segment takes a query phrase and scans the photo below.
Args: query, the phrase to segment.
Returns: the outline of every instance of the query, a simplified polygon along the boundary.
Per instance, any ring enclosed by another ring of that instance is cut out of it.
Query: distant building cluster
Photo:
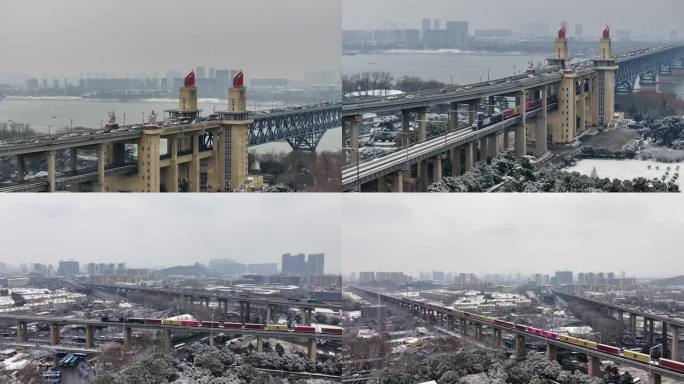
[[[602,273],[604,272],[583,272],[577,273],[576,278],[573,271],[564,270],[566,271],[556,271],[554,275],[552,276],[540,274],[535,274],[534,277],[535,284],[540,285],[552,284],[555,285],[570,285],[575,284],[598,285],[604,285],[622,287],[636,286],[636,279],[626,277],[623,271],[619,276],[612,272]]]
[[[469,36],[469,25],[467,21],[446,21],[446,28],[442,29],[440,19],[423,18],[421,29],[384,29],[368,31],[364,30],[343,30],[343,45],[347,48],[358,48],[387,47],[413,49],[425,48],[430,49],[440,49],[444,48],[463,49],[467,47]]]
[[[265,276],[277,274],[278,272],[277,263],[255,263],[247,264],[235,261],[231,259],[224,258],[222,259],[214,259],[209,261],[209,267],[212,272],[216,274],[223,275],[241,276],[247,274],[265,275]]]
[[[289,276],[320,276],[324,275],[325,253],[309,254],[308,256],[302,253],[295,254],[286,253],[282,255],[282,274]]]
[[[378,283],[394,283],[399,284],[408,282],[412,281],[412,278],[402,272],[359,272],[359,283],[363,284]]]

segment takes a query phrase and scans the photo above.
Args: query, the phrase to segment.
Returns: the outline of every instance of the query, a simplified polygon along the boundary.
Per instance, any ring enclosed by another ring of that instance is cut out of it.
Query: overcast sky
[[[481,1],[458,0],[344,0],[343,11],[343,28],[348,29],[375,29],[393,23],[402,24],[406,27],[419,28],[423,17],[440,18],[443,29],[447,20],[462,20],[470,22],[471,35],[474,29],[492,28],[519,29],[521,24],[540,21],[548,23],[552,33],[563,20],[570,26],[570,35],[574,34],[574,24],[584,24],[584,36],[595,35],[599,37],[604,24],[608,23],[616,30],[632,30],[633,35],[654,34],[669,36],[669,30],[676,29],[682,32],[682,14],[684,14],[684,1],[680,0],[536,0],[493,0]]]
[[[73,259],[82,263],[93,262],[124,262],[133,267],[188,265],[197,262],[206,263],[213,258],[230,258],[244,262],[280,262],[282,254],[287,252],[326,253],[325,267],[326,273],[339,273],[341,269],[341,200],[339,196],[325,194],[183,195],[158,195],[154,197],[130,194],[111,194],[95,195],[34,194],[5,196],[0,201],[0,239],[0,261],[13,265],[36,262],[57,264],[59,260]]]
[[[593,194],[561,195],[557,194],[505,195],[500,194],[454,195],[429,195],[345,195],[344,203],[343,254],[343,272],[376,271],[400,271],[417,276],[418,271],[438,270],[481,274],[494,273],[552,273],[557,270],[568,269],[578,272],[626,272],[628,276],[654,277],[684,274],[684,240],[684,206],[679,195],[637,195]]]
[[[340,70],[341,0],[201,0],[189,1],[167,0],[109,0],[103,1],[81,0],[0,0],[0,27],[2,31],[0,41],[0,72],[62,75],[76,77],[82,72],[149,73],[165,74],[167,70],[188,70],[195,66],[213,66],[217,68],[242,68],[252,77],[301,77],[307,70]]]

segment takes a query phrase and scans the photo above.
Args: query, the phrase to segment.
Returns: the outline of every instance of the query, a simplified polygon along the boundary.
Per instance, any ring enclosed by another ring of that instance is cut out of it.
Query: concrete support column
[[[214,335],[211,331],[208,337],[209,346],[214,346],[215,344]]]
[[[503,132],[503,150],[506,151],[509,149],[510,145],[510,132],[507,130],[509,129],[504,129]]]
[[[245,305],[245,314],[246,322],[249,322],[251,319],[251,306],[250,302],[246,302]]]
[[[461,335],[466,336],[467,334],[467,321],[464,319],[460,319],[459,326],[460,324],[460,331]]]
[[[96,187],[95,187],[97,191],[102,192],[106,192],[105,181],[106,173],[105,175],[106,152],[106,148],[105,144],[101,144],[97,146],[97,150],[98,156],[97,154],[98,179]]]
[[[451,151],[452,176],[460,176],[461,174],[461,149],[460,147],[456,147],[451,150]]]
[[[618,311],[618,321],[622,324],[624,324],[624,312],[622,311]]]
[[[55,192],[56,188],[56,152],[53,150],[49,150],[46,154],[47,162],[48,184],[48,192]]]
[[[18,323],[17,336],[17,342],[22,343],[24,343],[28,341],[28,331],[27,324],[25,321],[21,321]]]
[[[88,348],[94,348],[95,344],[95,326],[91,325],[86,325],[85,332],[85,347]]]
[[[245,317],[245,303],[243,302],[239,302],[240,308],[240,319],[243,324],[246,322]]]
[[[516,359],[520,360],[525,358],[526,354],[525,337],[521,335],[516,335],[515,340],[515,355]]]
[[[672,340],[672,344],[670,349],[672,353],[671,359],[677,361],[682,361],[681,357],[680,346],[680,332],[681,328],[675,325],[671,325],[672,330],[673,334]]]
[[[266,324],[272,324],[272,307],[271,305],[267,305],[266,310]]]
[[[498,154],[498,135],[497,133],[493,133],[487,137],[488,142],[487,143],[488,154],[487,158],[490,159],[494,159]]]
[[[473,125],[477,119],[480,104],[480,100],[474,100],[468,102],[468,116],[469,126]]]
[[[521,119],[520,123],[516,126],[515,137],[515,155],[517,158],[521,158],[527,155],[526,150],[526,113],[525,109],[526,105],[526,96],[527,92],[524,90],[521,92],[519,106]]]
[[[547,358],[551,361],[556,361],[557,359],[557,349],[558,349],[556,345],[550,344],[547,343],[546,348],[546,354]]]
[[[650,384],[661,384],[661,375],[649,373],[648,375],[649,383]]]
[[[479,161],[485,161],[487,160],[488,150],[488,141],[487,137],[481,137],[479,141],[479,149],[480,147],[479,156]]]
[[[465,156],[465,171],[467,172],[471,170],[472,170],[474,164],[475,154],[476,147],[474,142],[471,142],[466,144]]]
[[[655,345],[655,340],[654,323],[654,319],[649,319],[648,324],[649,322],[648,334],[648,338],[649,346],[651,346]]]
[[[200,172],[199,149],[199,135],[194,134],[191,136],[192,146],[192,156],[190,165],[189,176],[189,192],[200,192]]]
[[[449,124],[448,128],[450,133],[451,132],[458,130],[458,103],[450,103],[450,108],[448,112],[449,120],[448,122]]]
[[[306,308],[305,311],[305,325],[309,325],[310,327],[312,320],[312,309],[310,308]]]
[[[442,180],[443,172],[442,162],[441,155],[438,155],[434,157],[432,161],[433,165],[433,183],[437,183],[441,181]]]
[[[257,336],[257,352],[263,352],[263,338],[261,336]]]
[[[313,338],[308,340],[308,356],[310,361],[314,363],[316,362],[317,358],[316,340]]]
[[[392,192],[403,192],[403,171],[399,171],[394,174],[394,176],[392,182]]]
[[[410,117],[410,112],[405,110],[402,113],[402,132],[399,136],[401,137],[401,146],[404,147],[410,145],[410,124],[411,126]]]
[[[500,348],[502,344],[502,333],[501,329],[496,329],[495,327],[494,332],[494,344],[496,348]]]
[[[417,116],[418,122],[418,132],[417,139],[418,143],[422,143],[426,141],[427,137],[427,132],[426,125],[427,127],[426,114],[426,109],[422,109],[418,112]]]
[[[585,88],[584,83],[586,79],[581,79],[580,104],[580,112],[579,114],[581,118],[580,122],[580,126],[578,128],[580,132],[584,132],[586,129],[586,122],[587,108]],[[612,115],[610,118],[612,119]]]
[[[419,192],[426,192],[429,180],[428,179],[428,165],[427,160],[420,160],[418,163],[418,182]]]
[[[129,349],[131,345],[132,333],[132,328],[128,327],[124,327],[123,330],[123,343],[124,349]]]
[[[168,192],[178,192],[178,140],[178,135],[173,135],[168,138],[169,142],[169,146],[170,160],[168,181],[170,185],[167,185]]]
[[[25,160],[24,156],[18,155],[17,156],[17,182],[21,182],[24,180],[25,170]]]
[[[591,377],[601,377],[600,361],[597,357],[589,356],[588,357],[588,375]]]
[[[70,148],[70,171],[75,173],[76,171],[77,173],[78,163],[78,155],[77,157],[78,149],[76,148]]]
[[[163,351],[166,353],[170,353],[172,349],[172,332],[170,329],[166,329],[162,331],[162,336],[163,340],[162,341],[163,347]]]
[[[636,315],[632,313],[630,313],[629,324],[629,329],[632,334],[636,334]]]
[[[482,324],[480,323],[476,323],[475,326],[476,330],[476,334],[475,335],[477,340],[481,341],[483,338]]]
[[[547,150],[548,128],[547,94],[547,90],[545,86],[541,91],[542,109],[540,115],[538,115],[536,123],[535,140],[535,152],[539,154],[545,153]]]
[[[51,323],[50,326],[50,341],[51,345],[59,345],[60,343],[60,325],[56,323]]]

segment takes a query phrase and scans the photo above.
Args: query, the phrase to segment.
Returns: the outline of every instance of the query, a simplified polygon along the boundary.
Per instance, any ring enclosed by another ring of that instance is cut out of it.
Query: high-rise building
[[[79,265],[79,261],[60,261],[57,273],[61,276],[74,276],[80,273]]]
[[[434,18],[433,21],[433,25],[432,29],[435,30],[437,30],[441,29],[440,20],[439,18]]]
[[[215,79],[216,75],[216,71],[214,67],[209,67],[208,72],[209,79]]]
[[[433,271],[432,275],[432,279],[433,281],[442,282],[445,280],[445,273],[442,271]]]
[[[268,276],[277,274],[277,263],[255,263],[253,264],[247,264],[245,269],[246,273],[251,274],[255,274]]]
[[[206,78],[205,67],[201,66],[198,66],[196,69],[197,78],[200,79],[204,79]]]
[[[426,32],[431,30],[431,20],[428,18],[423,18],[422,21],[422,28],[421,28],[423,39],[426,35],[428,33]]]
[[[583,37],[583,25],[581,24],[576,24],[575,27],[575,37],[577,40],[581,40]]]
[[[305,275],[307,271],[306,266],[307,268],[306,258],[305,254],[301,253],[294,255],[287,253],[282,255],[281,271],[283,275],[296,276],[300,276]]]
[[[225,259],[214,259],[209,261],[209,267],[213,273],[224,275],[240,276],[245,273],[245,264],[229,259],[223,258]]]
[[[558,284],[572,284],[573,282],[573,272],[571,271],[556,271],[555,274],[555,283]]]
[[[318,253],[316,254],[309,254],[307,261],[307,274],[310,276],[319,276],[324,275],[324,265],[325,253]]]
[[[468,22],[462,21],[448,21],[446,26],[447,34],[447,43],[448,47],[453,48],[463,48],[467,46],[469,30],[469,26]]]

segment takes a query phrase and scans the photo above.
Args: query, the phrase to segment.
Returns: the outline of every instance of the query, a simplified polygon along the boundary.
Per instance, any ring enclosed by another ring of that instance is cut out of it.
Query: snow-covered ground
[[[602,159],[587,159],[578,161],[576,165],[563,169],[568,172],[578,172],[582,174],[591,175],[595,166],[598,178],[608,178],[612,179],[617,178],[622,180],[631,179],[638,177],[644,177],[649,179],[660,178],[669,171],[668,180],[676,173],[684,172],[684,162],[674,163],[662,163],[649,160],[624,160]],[[677,183],[682,188],[681,178],[678,178]]]

